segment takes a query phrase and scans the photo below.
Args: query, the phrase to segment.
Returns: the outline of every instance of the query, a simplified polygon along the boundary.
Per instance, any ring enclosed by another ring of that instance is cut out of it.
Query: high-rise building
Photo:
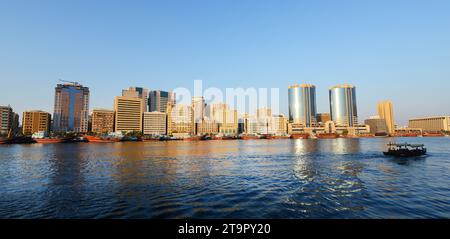
[[[75,82],[68,84],[58,84],[55,90],[55,96],[53,120],[53,131],[68,132],[68,131],[75,132],[88,132],[89,102],[89,89]]]
[[[394,134],[395,132],[395,125],[394,118],[393,105],[391,101],[384,101],[379,103],[378,104],[378,114],[380,118],[386,121],[387,130],[389,134]]]
[[[149,98],[149,102],[150,110],[148,111],[152,112],[155,111],[167,113],[167,108],[168,104],[175,104],[175,95],[173,92],[169,92],[157,90],[153,90],[155,91],[150,91]]]
[[[437,116],[433,117],[429,117],[410,119],[409,122],[409,128],[419,128],[426,132],[435,132],[444,131],[449,132],[450,130],[450,116]]]
[[[193,110],[191,105],[175,104],[168,104],[167,112],[168,110],[167,119],[167,134],[169,135],[178,134],[193,135],[194,132]]]
[[[143,116],[142,106],[143,102],[142,99],[136,97],[116,96],[115,99],[115,131],[120,132],[124,131],[127,132],[138,131],[142,131],[142,114]]]
[[[269,134],[269,129],[271,125],[272,115],[272,110],[269,108],[259,108],[261,109],[257,109],[257,132],[260,134]]]
[[[271,116],[271,118],[268,130],[268,134],[277,135],[284,135],[287,133],[288,119],[283,115],[274,115],[276,116]]]
[[[91,129],[92,132],[100,134],[114,132],[115,113],[114,110],[102,109],[95,109],[92,111],[91,120],[92,124]]]
[[[290,86],[288,91],[289,103],[289,119],[290,123],[302,124],[306,127],[313,127],[316,122],[316,115],[317,111],[316,102],[316,86],[309,84],[303,84],[297,85]]]
[[[142,112],[146,112],[149,111],[149,90],[145,88],[139,87],[130,87],[127,89],[123,89],[122,92],[122,96],[129,97],[139,98],[142,99],[143,103],[142,108]]]
[[[9,106],[0,106],[0,134],[8,134],[11,129],[14,130],[13,128],[14,114],[13,109]]]
[[[356,87],[349,85],[340,85],[338,86],[332,87],[329,91],[331,120],[335,122],[336,126],[349,127],[358,126],[358,119],[356,97]]]
[[[146,135],[166,135],[167,119],[167,114],[162,112],[158,112],[154,111],[156,112],[144,112],[143,117],[143,134]]]
[[[214,135],[219,133],[219,124],[218,124],[212,120],[207,117],[205,117],[201,122],[196,124],[197,135]]]
[[[51,115],[50,113],[38,110],[34,110],[36,111],[27,111],[23,112],[22,125],[22,129],[23,135],[32,135],[33,133],[42,132],[49,133],[50,129],[51,119]]]
[[[205,101],[203,97],[193,97],[192,100],[192,105],[194,117],[194,121],[195,123],[199,123],[204,119],[205,115],[205,109],[206,105]]]

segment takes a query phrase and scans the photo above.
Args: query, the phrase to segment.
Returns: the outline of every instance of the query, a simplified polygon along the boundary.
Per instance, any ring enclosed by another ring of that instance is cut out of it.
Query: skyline
[[[15,1],[0,9],[0,27],[2,33],[0,57],[2,88],[7,89],[0,96],[0,104],[12,106],[22,118],[22,111],[37,109],[53,113],[54,88],[59,78],[78,82],[91,89],[90,108],[113,108],[114,98],[131,85],[150,89],[171,90],[178,87],[193,88],[193,80],[203,80],[204,87],[233,88],[263,87],[280,89],[281,114],[287,115],[287,86],[306,83],[317,85],[317,112],[329,112],[328,88],[334,85],[348,83],[356,86],[360,121],[377,114],[377,102],[390,99],[394,104],[396,123],[404,126],[409,118],[450,114],[448,104],[450,97],[446,94],[449,84],[450,47],[446,44],[450,40],[449,17],[450,2],[434,0],[431,4],[424,1],[407,1],[364,3],[349,1],[338,3],[324,0],[320,3],[290,2],[285,4],[277,2],[205,2],[194,4],[189,1],[168,5],[169,3],[135,1],[135,5],[118,2],[58,1],[21,2]]]

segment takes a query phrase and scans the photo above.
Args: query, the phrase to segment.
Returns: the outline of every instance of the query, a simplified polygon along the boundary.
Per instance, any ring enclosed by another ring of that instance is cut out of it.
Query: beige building
[[[378,114],[381,119],[385,120],[387,128],[387,132],[390,134],[394,134],[395,132],[395,123],[394,118],[393,105],[391,101],[385,101],[378,103]]]
[[[214,135],[219,133],[219,124],[205,117],[202,121],[202,122],[196,124],[196,127],[197,135]]]
[[[193,111],[192,107],[189,105],[178,104],[174,105],[172,104],[168,104],[167,111],[168,111],[167,120],[167,134],[170,135],[177,134],[194,135],[194,130]]]
[[[51,119],[51,114],[47,112],[37,110],[35,111],[27,111],[23,112],[22,125],[22,131],[24,135],[31,135],[34,133],[40,132],[44,132],[49,133],[50,129]]]
[[[370,128],[370,133],[377,135],[385,135],[389,134],[388,128],[386,122],[386,120],[379,117],[379,116],[375,116],[365,120],[365,125],[368,125]]]
[[[215,103],[217,104],[213,104],[209,105],[207,112],[207,116],[215,122],[219,124],[219,133],[221,133],[225,135],[234,135],[238,134],[238,115],[237,110],[235,110],[229,109],[228,105],[224,103]]]
[[[429,117],[410,119],[409,122],[409,128],[419,128],[426,132],[427,132],[450,131],[450,116],[438,116],[436,117]]]
[[[166,113],[160,112],[154,111],[156,112],[144,112],[143,117],[143,134],[146,135],[166,135],[167,121],[167,117]]]
[[[9,106],[0,106],[0,134],[8,134],[11,129],[13,129],[14,114],[13,109]]]
[[[115,99],[115,131],[118,132],[126,131],[124,132],[138,131],[142,131],[142,117],[143,113],[142,108],[143,100],[135,97],[117,96]]]
[[[92,127],[91,131],[95,133],[101,134],[104,133],[109,133],[114,132],[115,114],[116,113],[112,110],[102,109],[93,109],[91,117]]]
[[[130,87],[127,89],[123,89],[122,92],[122,96],[127,97],[135,98],[139,98],[143,101],[142,108],[142,112],[147,112],[148,110],[149,94],[149,90],[145,88],[139,87]]]
[[[284,115],[277,115],[275,116],[271,116],[270,124],[269,126],[268,133],[274,135],[283,135],[287,134],[287,130],[288,120]]]
[[[319,113],[316,115],[316,119],[317,123],[325,124],[326,122],[331,121],[331,115],[328,113]]]

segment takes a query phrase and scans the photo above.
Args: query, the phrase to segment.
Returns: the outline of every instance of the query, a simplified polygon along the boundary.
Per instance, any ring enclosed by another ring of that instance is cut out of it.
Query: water
[[[407,141],[426,144],[430,156],[412,159],[396,159],[383,157],[382,152],[390,139],[287,140],[168,142],[156,142],[96,144],[9,145],[0,147],[0,218],[450,218],[450,138],[414,138]],[[396,142],[405,142],[405,138]]]

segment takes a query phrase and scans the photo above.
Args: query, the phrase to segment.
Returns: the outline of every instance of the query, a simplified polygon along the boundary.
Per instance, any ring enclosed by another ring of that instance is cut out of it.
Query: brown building
[[[113,110],[101,109],[94,109],[92,113],[92,120],[91,118],[92,124],[92,132],[97,133],[109,133],[114,131],[114,125],[115,113]]]
[[[40,132],[44,132],[49,133],[50,129],[51,120],[51,116],[50,113],[38,110],[34,110],[36,111],[26,111],[23,113],[22,124],[22,131],[24,135],[31,135],[34,133]]]
[[[329,121],[331,121],[331,117],[329,113],[318,113],[316,116],[317,123],[323,123],[323,124]]]
[[[142,99],[134,97],[118,96],[115,99],[115,132],[123,132],[142,131],[143,113],[142,109],[143,109],[142,105],[143,103]]]
[[[13,109],[9,106],[0,106],[0,134],[8,134],[11,129],[13,129],[14,114]]]
[[[89,96],[90,92],[88,87],[84,87],[76,82],[65,84],[58,84],[55,90],[55,97],[53,119],[53,131],[60,132],[88,132],[89,100]]]

